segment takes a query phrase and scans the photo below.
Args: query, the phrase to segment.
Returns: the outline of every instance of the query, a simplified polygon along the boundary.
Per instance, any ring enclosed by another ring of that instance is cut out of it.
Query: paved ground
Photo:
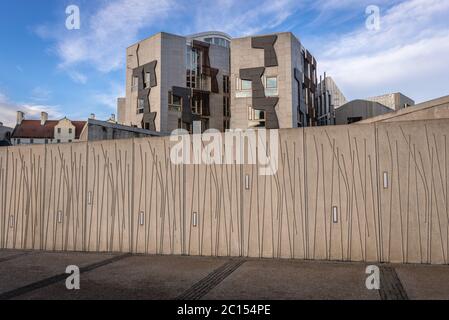
[[[278,260],[265,260],[195,257],[161,256],[140,256],[115,254],[64,253],[32,252],[0,250],[0,299],[149,299],[153,300],[180,299],[227,299],[231,300],[330,299],[449,299],[449,266],[395,265],[379,265],[381,272],[381,290],[367,290],[365,284],[366,277],[365,270],[367,265],[360,263],[342,263]],[[73,291],[66,290],[65,281],[68,276],[65,272],[68,265],[77,265],[81,272],[81,289]]]

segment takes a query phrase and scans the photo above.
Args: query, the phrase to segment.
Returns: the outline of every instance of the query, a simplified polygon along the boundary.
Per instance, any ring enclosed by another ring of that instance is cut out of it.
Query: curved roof
[[[216,36],[224,38],[230,41],[232,40],[232,37],[230,35],[223,32],[217,31],[206,31],[208,32],[203,32],[186,36],[188,38],[192,39],[206,37],[211,37]]]

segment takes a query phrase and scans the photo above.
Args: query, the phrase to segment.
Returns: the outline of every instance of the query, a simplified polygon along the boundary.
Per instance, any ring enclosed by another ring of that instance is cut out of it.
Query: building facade
[[[80,135],[86,124],[86,121],[72,121],[66,118],[59,120],[48,120],[48,114],[44,112],[41,113],[41,120],[25,120],[25,114],[19,110],[17,113],[17,124],[11,136],[11,142],[13,145],[30,144],[43,144],[66,143],[74,142],[79,140]]]
[[[298,39],[291,33],[279,33],[263,36],[238,38],[231,41],[231,128],[263,127],[270,129],[303,127],[315,125],[316,121],[315,108],[315,98],[317,82],[316,69],[317,65],[316,60],[302,45]]]
[[[0,121],[0,147],[3,146],[7,146],[11,145],[11,136],[13,129],[5,126]]]
[[[347,101],[345,97],[336,84],[332,78],[325,75],[323,79],[320,75],[320,81],[317,88],[316,101],[317,125],[321,126],[324,125],[336,125],[335,116],[335,110],[341,106],[347,103]]]
[[[415,101],[401,93],[393,93],[389,94],[379,96],[373,97],[371,97],[364,100],[370,101],[377,102],[395,111],[415,105]]]
[[[250,37],[235,39],[221,32],[206,32],[186,37],[165,33],[159,33],[132,46],[127,49],[126,98],[119,98],[117,104],[119,124],[165,133],[181,128],[191,131],[193,122],[200,121],[204,130],[212,128],[222,131],[232,128],[262,127],[271,128],[289,128],[316,125],[315,98],[317,85],[316,66],[316,59],[306,50],[292,33],[281,33],[264,36]]]
[[[201,121],[203,130],[210,128],[223,130],[229,127],[229,49],[230,37],[221,33],[214,32],[184,37],[166,33],[159,33],[132,46],[127,49],[126,99],[118,101],[119,123],[160,132],[170,132],[178,128],[192,130],[193,121]]]

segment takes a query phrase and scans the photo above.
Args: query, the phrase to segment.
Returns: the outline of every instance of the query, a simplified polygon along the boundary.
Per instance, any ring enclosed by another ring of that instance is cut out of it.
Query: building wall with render
[[[275,176],[259,176],[257,165],[173,165],[170,161],[170,149],[173,143],[166,137],[53,145],[7,147],[0,149],[0,248],[29,249],[131,252],[153,254],[186,254],[190,255],[309,259],[447,264],[449,252],[448,196],[449,192],[449,120],[435,120],[279,130],[279,168]]]

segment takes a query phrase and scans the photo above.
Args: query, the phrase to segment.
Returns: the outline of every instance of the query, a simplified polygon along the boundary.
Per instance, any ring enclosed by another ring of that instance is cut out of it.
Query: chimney
[[[95,121],[95,115],[96,114],[92,113],[91,112],[90,119],[94,119]]]
[[[25,115],[24,112],[20,111],[18,111],[17,114],[17,125],[20,125],[24,119]]]
[[[116,121],[115,114],[111,114],[110,122],[111,120],[111,122],[115,122]]]
[[[48,113],[44,112],[41,112],[41,126],[44,126],[45,124],[48,120]]]

